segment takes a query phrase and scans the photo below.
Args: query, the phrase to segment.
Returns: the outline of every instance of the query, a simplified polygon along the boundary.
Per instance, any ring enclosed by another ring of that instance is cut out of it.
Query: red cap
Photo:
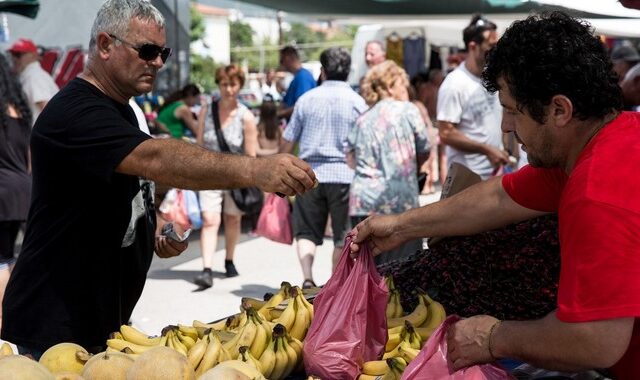
[[[8,51],[11,53],[37,53],[37,48],[35,44],[29,39],[22,38],[20,39],[14,43]]]

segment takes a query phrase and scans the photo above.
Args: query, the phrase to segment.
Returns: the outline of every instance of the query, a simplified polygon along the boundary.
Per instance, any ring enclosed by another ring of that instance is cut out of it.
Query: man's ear
[[[105,32],[100,32],[97,37],[96,42],[97,51],[101,58],[105,59],[105,60],[109,58],[109,56],[113,50],[114,46],[114,39]]]
[[[573,105],[571,101],[567,96],[563,95],[556,95],[551,98],[551,101],[549,106],[549,111],[547,117],[548,119],[552,119],[553,123],[558,126],[564,126],[568,124],[571,120],[573,116]]]

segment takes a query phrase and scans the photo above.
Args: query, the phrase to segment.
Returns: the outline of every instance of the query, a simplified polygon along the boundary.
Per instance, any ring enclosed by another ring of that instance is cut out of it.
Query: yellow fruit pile
[[[389,290],[389,297],[386,310],[388,338],[383,357],[379,360],[375,360],[363,363],[361,374],[357,379],[364,380],[374,379],[385,380],[400,379],[405,368],[418,354],[430,336],[446,318],[444,307],[438,302],[433,300],[424,292],[418,293],[418,304],[412,312],[406,315],[400,302],[400,292],[396,289],[392,277],[386,277],[385,281]]]

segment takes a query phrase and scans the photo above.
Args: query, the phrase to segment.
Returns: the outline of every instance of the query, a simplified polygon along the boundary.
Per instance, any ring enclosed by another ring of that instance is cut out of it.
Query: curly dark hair
[[[518,110],[526,110],[534,120],[542,124],[545,120],[544,107],[550,104],[552,97],[559,94],[567,96],[574,106],[573,116],[581,120],[603,117],[613,110],[623,109],[622,96],[618,81],[604,45],[593,33],[589,23],[575,19],[561,12],[551,12],[538,15],[533,15],[524,20],[514,22],[505,32],[496,45],[488,54],[482,77],[485,88],[491,92],[499,91],[498,78],[503,77],[516,101]]]
[[[19,121],[22,126],[30,129],[32,125],[32,113],[27,101],[26,97],[19,82],[17,77],[11,68],[4,54],[0,54],[0,124],[5,127],[10,117],[7,112],[10,104],[14,107],[20,116]]]

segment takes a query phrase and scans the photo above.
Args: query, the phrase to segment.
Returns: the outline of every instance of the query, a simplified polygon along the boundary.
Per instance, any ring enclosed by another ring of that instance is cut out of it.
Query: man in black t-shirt
[[[267,192],[279,192],[290,195],[303,193],[314,185],[315,175],[308,164],[290,155],[277,155],[258,159],[244,156],[215,153],[174,139],[154,140],[139,130],[134,113],[127,104],[130,97],[151,91],[156,74],[171,53],[165,46],[164,18],[156,9],[146,0],[109,0],[99,11],[91,33],[88,64],[84,72],[65,87],[47,104],[33,130],[31,144],[33,168],[33,192],[23,249],[9,283],[3,304],[2,338],[18,345],[21,352],[37,356],[52,345],[65,341],[77,342],[93,352],[102,349],[109,334],[128,320],[141,294],[154,250],[159,257],[174,257],[186,249],[186,245],[161,236],[154,236],[155,220],[149,187],[141,182],[142,177],[173,187],[192,189],[214,189],[256,186]]]

